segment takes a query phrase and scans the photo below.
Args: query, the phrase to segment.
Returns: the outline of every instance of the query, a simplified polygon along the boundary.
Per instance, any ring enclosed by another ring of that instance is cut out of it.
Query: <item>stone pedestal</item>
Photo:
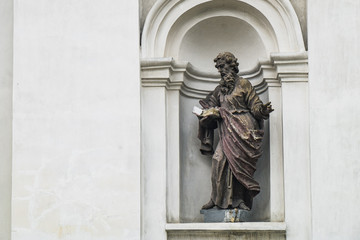
[[[166,224],[165,228],[167,233],[167,240],[183,240],[187,239],[216,240],[236,240],[286,240],[286,224],[283,222],[235,222],[233,223],[184,223]]]
[[[203,209],[199,212],[204,216],[204,221],[205,223],[214,222],[241,222],[245,221],[244,216],[245,218],[246,211],[245,210],[237,209],[238,208],[232,209],[218,209],[214,208],[212,209]]]

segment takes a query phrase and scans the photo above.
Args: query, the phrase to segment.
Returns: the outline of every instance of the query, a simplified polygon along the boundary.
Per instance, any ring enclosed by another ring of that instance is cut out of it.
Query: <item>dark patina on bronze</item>
[[[261,144],[264,133],[263,128],[263,120],[268,119],[269,115],[273,110],[270,102],[265,104],[261,101],[254,88],[248,80],[238,76],[239,69],[237,59],[232,53],[226,52],[219,54],[214,60],[221,77],[219,85],[204,99],[200,100],[200,104],[203,108],[202,113],[198,115],[199,119],[199,131],[198,136],[201,141],[201,145],[200,149],[202,154],[213,155],[212,160],[212,191],[210,201],[201,208],[208,209],[216,207],[224,209],[235,208],[250,210],[252,207],[253,198],[260,192],[260,187],[258,182],[254,180],[254,175],[257,160],[262,154]],[[214,129],[218,128],[220,139],[214,153],[213,148],[213,143]]]

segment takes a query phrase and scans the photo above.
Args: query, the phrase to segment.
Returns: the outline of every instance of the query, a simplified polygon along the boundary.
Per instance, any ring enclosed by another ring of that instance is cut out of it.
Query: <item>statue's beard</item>
[[[222,78],[220,82],[221,90],[222,93],[226,95],[226,94],[230,94],[233,90],[235,85],[235,77],[230,72],[223,77]]]

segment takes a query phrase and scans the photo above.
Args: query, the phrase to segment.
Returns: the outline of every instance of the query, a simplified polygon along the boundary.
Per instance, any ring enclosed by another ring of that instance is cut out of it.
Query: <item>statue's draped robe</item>
[[[199,138],[202,143],[200,151],[204,154],[213,154],[212,163],[212,190],[211,199],[219,208],[238,207],[242,200],[250,209],[252,206],[252,198],[260,192],[260,185],[253,178],[256,167],[257,159],[262,155],[261,143],[264,133],[262,126],[262,120],[268,118],[268,114],[261,113],[263,103],[259,98],[254,89],[248,80],[239,77],[235,82],[235,86],[232,92],[225,96],[221,91],[220,84],[205,99],[199,101],[204,109],[215,107],[219,109],[221,119],[215,119],[211,116],[200,119]],[[213,131],[218,126],[220,139],[214,153],[212,146],[213,140]]]

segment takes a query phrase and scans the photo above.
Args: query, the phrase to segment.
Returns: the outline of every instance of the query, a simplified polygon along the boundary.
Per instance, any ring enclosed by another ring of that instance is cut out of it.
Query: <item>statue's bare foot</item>
[[[212,200],[211,198],[210,201],[204,205],[203,204],[202,209],[210,209],[214,207],[215,205],[215,204]]]
[[[247,206],[246,206],[244,202],[242,202],[239,204],[239,208],[245,210],[250,211],[250,208]]]

